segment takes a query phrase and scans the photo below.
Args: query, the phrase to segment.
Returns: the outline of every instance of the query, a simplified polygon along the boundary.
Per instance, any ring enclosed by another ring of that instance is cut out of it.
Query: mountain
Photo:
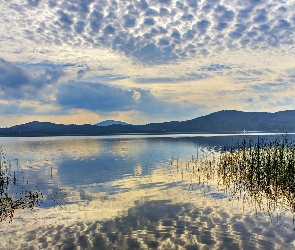
[[[112,120],[106,120],[104,121],[100,122],[95,125],[98,126],[106,126],[115,125],[113,124],[120,125],[118,124],[123,125],[130,125],[124,122]]]
[[[152,123],[144,125],[130,125],[114,124],[106,126],[99,126],[87,124],[81,125],[70,125],[56,124],[48,122],[39,122],[35,121],[20,125],[13,126],[9,128],[0,128],[0,136],[31,136],[76,135],[103,135],[110,134],[133,133],[218,133],[225,133],[247,131],[280,132],[295,132],[295,110],[283,111],[274,113],[262,112],[245,112],[233,110],[225,110],[213,113],[190,120],[184,121],[175,121],[160,123]]]
[[[289,132],[295,130],[295,110],[282,111],[274,113],[264,112],[247,112],[232,110],[223,110],[203,116],[190,120],[178,122],[174,122],[159,124],[151,124],[151,127],[163,127],[166,132],[171,132],[176,130],[180,130],[184,132],[225,132],[252,131],[274,131]]]

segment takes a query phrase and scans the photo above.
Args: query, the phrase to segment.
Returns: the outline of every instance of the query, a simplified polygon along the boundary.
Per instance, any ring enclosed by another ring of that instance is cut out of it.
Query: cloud
[[[136,24],[136,18],[130,15],[125,15],[123,16],[124,22],[123,27],[129,29],[127,28],[131,28],[135,26]]]
[[[127,90],[116,86],[103,84],[96,82],[70,81],[59,86],[56,96],[56,105],[59,105],[63,110],[82,109],[100,113],[122,111],[137,111],[144,114],[162,118],[173,117],[176,113],[183,114],[189,110],[195,110],[200,107],[196,105],[188,103],[174,103],[160,100],[148,90],[140,88],[132,88]]]
[[[176,116],[185,117],[192,117],[196,112],[200,112],[201,109],[207,109],[207,106],[203,105],[194,104],[187,101],[181,102],[172,102],[162,101],[152,94],[150,90],[146,90],[139,88],[133,88],[137,102],[135,110],[139,111],[145,114],[153,117],[154,120],[156,118],[161,120],[166,119],[175,119]]]
[[[292,109],[289,107],[293,107],[294,105],[294,96],[284,96],[280,98],[275,97],[275,93],[269,93],[266,95],[263,94],[258,96],[257,103],[261,102],[265,105],[266,103],[268,106],[278,108],[276,107],[281,107],[281,110]]]
[[[98,75],[87,78],[87,80],[96,81],[109,82],[116,81],[120,80],[127,79],[130,77],[126,75],[112,74],[104,74],[102,75]],[[108,70],[110,69],[106,69],[104,70]]]
[[[97,33],[100,30],[102,21],[103,21],[104,15],[103,13],[94,9],[90,16],[90,20],[88,21],[90,24],[91,30],[93,33]]]
[[[43,70],[47,68],[50,68],[54,70],[61,70],[62,68],[66,69],[71,68],[77,68],[77,77],[78,79],[82,78],[85,74],[86,72],[90,71],[90,67],[86,64],[74,63],[69,62],[58,64],[48,61],[44,61],[39,63],[34,63],[16,62],[15,65],[18,66],[22,66],[20,67],[25,68],[30,72],[38,72]]]
[[[36,112],[36,108],[34,106],[22,105],[19,103],[8,103],[10,102],[4,103],[0,102],[0,114],[2,115],[21,114],[25,114],[29,115],[34,113]]]
[[[199,33],[203,34],[204,32],[205,34],[210,25],[210,22],[206,20],[200,20],[202,21],[198,21],[196,25],[198,30],[199,30]]]
[[[179,77],[159,77],[141,78],[136,78],[134,81],[134,82],[143,84],[160,83],[177,83],[187,81],[195,81],[204,79],[209,78],[209,75],[200,73],[190,73]]]
[[[100,66],[98,69],[100,71],[109,71],[115,69],[113,68],[112,68]]]
[[[61,10],[59,11],[58,12],[59,16],[60,14],[59,21],[66,25],[70,25],[69,26],[73,24],[73,21],[71,17],[69,17],[71,16],[67,14]]]
[[[163,48],[157,47],[157,45],[153,43],[151,43],[139,48],[136,48],[131,54],[131,55],[140,60],[144,62],[150,62],[154,61],[156,63],[163,63],[168,60],[174,60],[180,57],[175,53],[173,53],[174,49],[173,43],[172,45],[166,46]]]
[[[27,3],[31,6],[36,7],[40,4],[38,3],[42,0],[27,0]]]
[[[260,76],[265,75],[270,72],[267,69],[263,70],[251,70],[253,69],[243,70],[239,69],[235,71],[236,75],[237,75],[236,80],[238,82],[247,82],[256,81],[260,81]]]
[[[234,75],[236,84],[237,83],[241,83],[254,82],[264,81],[265,80],[261,77],[264,76],[264,77],[272,71],[266,68],[264,69],[243,69],[239,68],[236,70],[234,70],[232,75]],[[257,85],[253,85],[252,87],[253,89],[253,86],[258,86],[258,83]],[[266,83],[261,83],[262,85]]]
[[[208,66],[205,66],[201,67],[201,70],[212,71],[218,71],[227,70],[231,69],[231,67],[227,65],[217,64],[212,64]]]
[[[48,115],[64,115],[68,114],[67,110],[63,110],[58,107],[54,105],[47,105],[43,103],[40,106],[40,102],[30,101],[23,101],[10,100],[6,101],[0,101],[0,115],[43,115],[41,116]]]
[[[49,67],[43,67],[41,71],[34,74],[30,74],[24,67],[16,65],[1,58],[0,59],[0,95],[2,99],[26,99],[35,98],[39,91],[46,87],[55,83],[59,80],[59,78],[65,75],[65,72],[61,69],[56,69]]]
[[[291,81],[294,81],[295,79],[295,67],[294,69],[288,70],[287,71],[288,76],[289,75]]]
[[[287,82],[280,78],[273,82],[268,82],[261,84],[257,84],[251,85],[251,88],[255,91],[263,93],[275,93],[284,92],[288,90],[293,90],[293,86],[291,83]]]
[[[87,65],[80,64],[68,62],[62,63],[61,64],[55,63],[48,61],[44,61],[36,63],[20,62],[15,62],[14,64],[17,66],[19,66],[27,68],[31,70],[36,69],[49,68],[55,69],[62,68],[79,67],[87,67]]]
[[[83,65],[83,68],[79,69],[77,72],[77,77],[78,79],[82,78],[87,71],[90,71],[90,67],[87,65]]]
[[[99,83],[87,82],[75,82],[71,81],[62,85],[61,85],[56,96],[57,104],[70,109],[84,109],[99,112],[129,111],[135,110],[147,113],[155,112],[155,110],[165,110],[170,104],[159,100],[148,90],[144,90],[140,88],[134,88],[127,90],[114,86]]]
[[[3,58],[0,58],[0,79],[1,89],[4,90],[10,88],[17,88],[27,84],[30,82],[30,77],[28,73],[24,69],[4,60]]]
[[[71,109],[86,109],[94,111],[115,111],[132,110],[136,103],[134,96],[134,91],[130,90],[125,90],[120,88],[99,83],[85,82],[71,82],[61,85],[56,96],[57,103],[62,106],[67,107]]]
[[[259,78],[247,77],[240,77],[236,79],[236,82],[240,83],[243,82],[243,83],[248,82],[256,82],[261,80]]]
[[[271,105],[275,107],[280,106],[287,106],[285,105],[289,106],[294,107],[294,96],[287,97],[287,96],[280,99],[271,99],[270,104]]]
[[[256,10],[256,15],[254,17],[253,21],[256,23],[265,23],[268,19],[268,15],[265,9],[258,9],[260,10]]]
[[[75,25],[74,27],[75,31],[79,34],[83,33],[85,30],[85,22],[83,21],[78,21]]]
[[[259,70],[248,70],[247,72],[250,74],[258,75],[262,75],[263,73],[263,71]]]
[[[88,44],[96,48],[103,47],[110,49],[116,52],[123,52],[126,56],[144,63],[152,64],[169,62],[178,59],[194,56],[201,57],[224,51],[228,52],[246,48],[251,50],[266,49],[273,47],[279,48],[284,44],[290,45],[294,44],[295,20],[293,11],[295,6],[294,2],[251,0],[247,1],[237,0],[230,1],[212,0],[203,1],[191,0],[181,0],[177,1],[165,0],[158,1],[154,0],[106,1],[91,0],[85,1],[70,0],[50,1],[27,0],[27,5],[34,7],[30,9],[32,15],[39,21],[35,23],[23,18],[26,11],[22,4],[3,4],[2,20],[11,20],[9,28],[15,33],[40,43],[61,45]],[[49,8],[54,8],[52,12],[45,12]],[[16,20],[27,20],[26,22]]]

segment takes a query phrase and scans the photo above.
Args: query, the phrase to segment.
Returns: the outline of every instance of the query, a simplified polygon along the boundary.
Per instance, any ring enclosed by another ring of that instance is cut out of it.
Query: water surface
[[[37,209],[17,211],[11,224],[3,221],[0,229],[1,249],[98,249],[293,249],[295,240],[293,216],[287,207],[278,207],[271,210],[254,201],[242,200],[221,188],[216,179],[210,179],[206,173],[196,175],[191,164],[192,158],[202,160],[217,154],[221,147],[225,145],[229,146],[243,140],[245,136],[256,139],[258,134],[226,135],[176,135],[131,135],[92,137],[49,137],[27,138],[1,138],[0,143],[11,163],[12,171],[16,173],[18,180],[18,186],[10,188],[12,193],[17,193],[19,188],[34,190],[40,190],[43,196],[43,202]],[[259,135],[265,137],[278,135]]]

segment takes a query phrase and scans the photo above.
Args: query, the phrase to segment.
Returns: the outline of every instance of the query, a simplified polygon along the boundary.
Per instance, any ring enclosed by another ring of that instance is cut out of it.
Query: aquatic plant
[[[198,150],[197,154],[183,164],[181,160],[177,158],[170,161],[169,166],[171,174],[184,181],[190,181],[188,191],[192,191],[195,186],[197,190],[201,187],[216,187],[219,192],[223,192],[231,197],[231,199],[239,199],[250,204],[254,205],[255,210],[264,210],[272,216],[272,212],[278,209],[289,210],[295,214],[295,142],[288,136],[266,138],[257,137],[255,138],[249,138],[245,137],[242,142],[230,147],[224,147],[218,150],[215,148],[202,148]]]
[[[220,183],[228,188],[232,192],[247,195],[259,205],[266,198],[269,209],[278,205],[287,205],[295,213],[295,143],[289,137],[285,136],[284,137],[271,139],[260,138],[256,141],[249,139],[244,139],[241,144],[229,149],[225,149],[221,152],[217,167],[217,172],[220,179]]]
[[[15,210],[20,209],[32,209],[43,201],[41,201],[42,194],[39,190],[37,191],[30,191],[22,189],[22,190],[19,194],[17,198],[11,194],[10,190],[12,186],[18,186],[18,181],[15,172],[11,173],[11,163],[7,158],[0,147],[0,222],[4,221],[8,219],[10,223],[14,216]]]

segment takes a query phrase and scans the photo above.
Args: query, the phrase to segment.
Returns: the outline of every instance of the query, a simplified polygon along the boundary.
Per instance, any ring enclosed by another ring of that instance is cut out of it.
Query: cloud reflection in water
[[[269,217],[267,210],[259,209],[252,204],[233,199],[229,202],[229,197],[218,185],[218,181],[209,175],[205,170],[207,156],[213,157],[214,148],[210,151],[196,139],[168,139],[140,139],[144,142],[127,140],[114,144],[104,144],[107,148],[94,156],[73,159],[73,154],[69,153],[68,162],[75,162],[77,169],[80,163],[80,177],[84,179],[83,172],[87,175],[87,168],[82,168],[86,162],[91,170],[91,159],[113,154],[106,153],[108,148],[123,152],[120,170],[124,169],[120,178],[112,178],[101,181],[94,176],[89,183],[65,181],[65,173],[61,172],[64,163],[57,161],[57,178],[52,180],[55,187],[63,187],[67,193],[67,203],[63,204],[64,209],[57,207],[40,208],[30,213],[18,214],[17,218],[5,232],[1,230],[1,238],[5,239],[2,245],[8,249],[29,249],[33,246],[40,248],[50,248],[73,249],[78,247],[92,249],[200,249],[208,247],[212,249],[245,249],[250,248],[257,249],[290,249],[294,248],[295,237],[292,227],[292,214],[281,210],[277,210],[278,219]],[[189,159],[183,155],[174,153],[175,158],[171,159],[173,151],[184,147],[193,148],[198,152],[194,158]],[[37,180],[38,174],[42,176],[42,166],[40,171],[33,171]],[[151,149],[156,147],[157,152],[150,157]],[[28,231],[18,231],[24,224]],[[126,165],[125,158],[135,159]],[[193,167],[193,162],[198,157],[199,163]],[[96,175],[101,173],[98,167]],[[94,144],[83,143],[84,146]],[[116,160],[111,162],[116,165]],[[44,183],[43,188],[47,187]]]

